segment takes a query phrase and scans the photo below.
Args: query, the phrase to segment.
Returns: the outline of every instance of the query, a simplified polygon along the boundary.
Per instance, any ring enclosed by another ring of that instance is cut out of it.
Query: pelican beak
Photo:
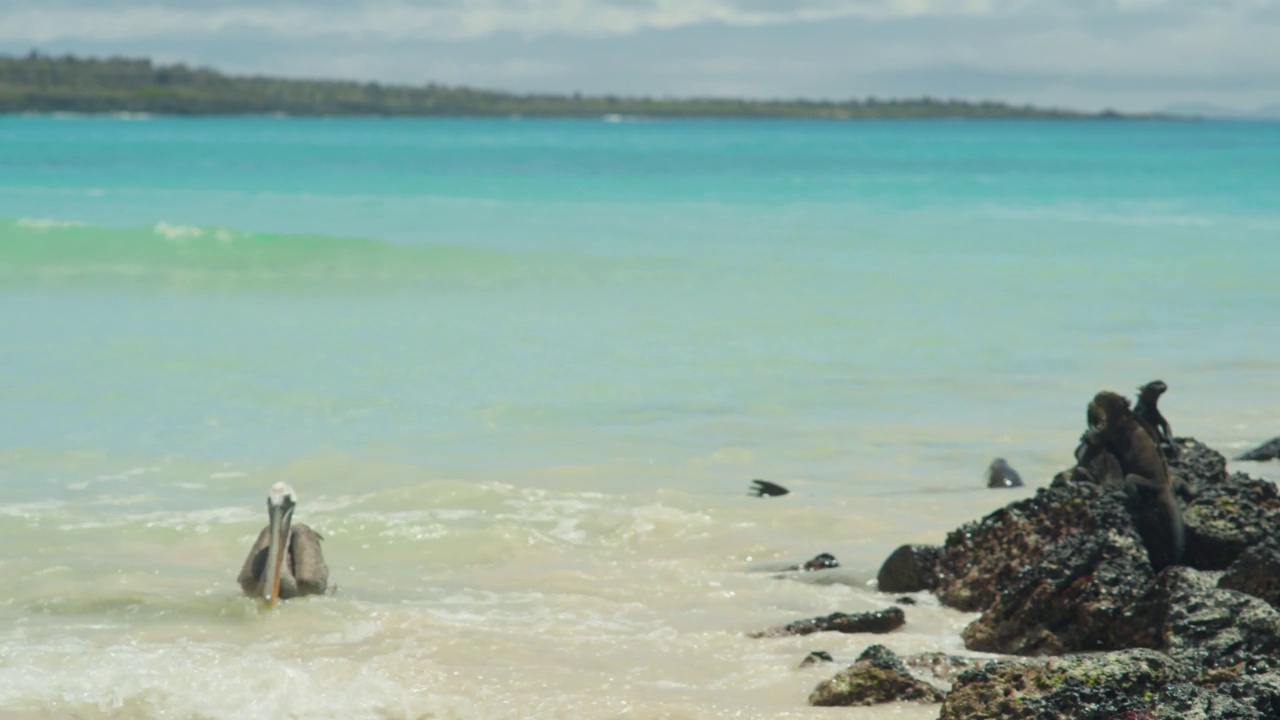
[[[269,506],[269,538],[266,571],[266,577],[264,578],[262,599],[268,608],[274,608],[279,598],[282,568],[287,548],[293,507],[290,502],[278,505],[273,504]]]

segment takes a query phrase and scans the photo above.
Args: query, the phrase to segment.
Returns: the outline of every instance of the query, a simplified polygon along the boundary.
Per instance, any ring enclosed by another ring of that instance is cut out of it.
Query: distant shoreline
[[[1148,119],[1162,116],[1122,114],[1110,111],[1093,113],[992,102],[922,99],[825,101],[712,98],[661,99],[638,97],[532,94],[526,95],[433,84],[414,86],[330,80],[303,80],[256,76],[230,76],[214,70],[177,65],[154,65],[149,59],[56,57],[32,53],[22,57],[0,56],[0,114],[39,114],[205,116],[517,118],[590,118],[626,120],[701,119],[815,119],[838,120],[900,119]]]

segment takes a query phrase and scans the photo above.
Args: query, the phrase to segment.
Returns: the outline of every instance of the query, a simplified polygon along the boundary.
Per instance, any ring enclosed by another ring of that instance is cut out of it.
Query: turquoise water
[[[792,670],[812,642],[746,640],[741,633],[798,617],[883,606],[866,580],[901,541],[937,542],[947,530],[1016,496],[981,488],[985,464],[1002,455],[1035,487],[1069,463],[1088,397],[1103,387],[1127,392],[1158,376],[1171,386],[1161,404],[1176,433],[1194,435],[1229,453],[1280,434],[1280,124],[1164,122],[836,122],[0,118],[0,406],[8,419],[0,446],[0,574],[0,626],[0,710],[80,716],[610,717],[628,707],[645,717],[810,716],[803,699],[820,676]],[[300,518],[324,531],[339,595],[293,603],[264,618],[239,596],[233,577],[262,520],[261,498],[276,478],[299,488]],[[851,579],[819,588],[742,571],[755,562],[803,558],[833,551]],[[895,640],[902,649],[955,649],[964,619],[925,603]],[[744,497],[751,477],[774,478],[796,492],[772,501]],[[284,671],[293,685],[251,684],[268,668]],[[853,657],[868,638],[823,639]]]

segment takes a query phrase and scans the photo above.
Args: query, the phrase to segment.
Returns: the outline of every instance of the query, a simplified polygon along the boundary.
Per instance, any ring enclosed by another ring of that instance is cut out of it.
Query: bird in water
[[[268,607],[274,607],[279,600],[305,595],[324,594],[328,585],[328,570],[320,546],[321,536],[305,524],[292,524],[292,516],[297,503],[297,497],[293,489],[285,482],[277,482],[271,488],[267,497],[269,523],[261,532],[249,552],[238,578],[241,588],[247,596],[260,598]]]
[[[987,487],[992,488],[1020,487],[1024,484],[1020,476],[1004,459],[998,457],[993,460],[987,469]]]

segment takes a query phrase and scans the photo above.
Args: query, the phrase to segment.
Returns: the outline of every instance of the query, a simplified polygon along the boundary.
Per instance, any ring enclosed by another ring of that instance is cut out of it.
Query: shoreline
[[[262,112],[165,112],[125,110],[86,111],[72,110],[0,110],[0,118],[21,117],[60,119],[88,118],[121,120],[239,118],[288,120],[307,119],[380,120],[485,120],[514,122],[527,121],[556,121],[577,120],[612,124],[655,123],[684,121],[815,122],[846,123],[904,122],[926,123],[939,122],[1022,122],[1026,121],[1051,123],[1086,122],[1091,123],[1111,121],[1193,123],[1205,122],[1258,123],[1280,122],[1265,118],[1209,118],[1169,115],[999,116],[946,116],[890,115],[870,117],[815,115],[733,115],[715,114],[627,115],[578,113],[525,115],[492,113],[454,114],[371,113],[367,114]]]
[[[133,112],[188,115],[263,114],[283,113],[294,116],[527,117],[590,117],[806,119],[973,118],[1114,119],[1150,117],[1143,114],[1127,115],[1111,110],[1088,112],[993,101],[974,101],[925,97],[893,99],[756,99],[721,97],[660,98],[628,96],[505,92],[431,83],[421,86],[320,79],[228,75],[212,69],[173,65],[154,65],[149,58],[90,58],[45,56],[34,52],[25,56],[0,56],[0,113],[43,112]]]

